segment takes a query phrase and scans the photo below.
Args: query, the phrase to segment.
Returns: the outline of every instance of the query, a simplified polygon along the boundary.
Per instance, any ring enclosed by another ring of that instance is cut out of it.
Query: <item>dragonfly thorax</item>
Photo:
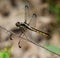
[[[27,24],[26,23],[22,23],[18,22],[17,21],[16,26],[20,28],[20,27],[27,28],[28,28]]]

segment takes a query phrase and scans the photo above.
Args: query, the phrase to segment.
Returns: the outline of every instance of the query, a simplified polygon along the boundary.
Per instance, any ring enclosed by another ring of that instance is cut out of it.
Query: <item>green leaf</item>
[[[56,46],[50,44],[46,44],[45,47],[47,49],[50,51],[52,51],[52,52],[57,54],[60,55],[60,47],[56,47]]]
[[[8,52],[2,51],[0,53],[0,58],[10,58],[11,56],[12,55]]]

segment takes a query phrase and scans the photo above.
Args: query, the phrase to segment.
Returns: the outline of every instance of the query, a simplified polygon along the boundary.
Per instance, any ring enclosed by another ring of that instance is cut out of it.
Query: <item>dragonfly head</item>
[[[19,22],[17,22],[16,25],[18,27],[20,27],[21,23]]]

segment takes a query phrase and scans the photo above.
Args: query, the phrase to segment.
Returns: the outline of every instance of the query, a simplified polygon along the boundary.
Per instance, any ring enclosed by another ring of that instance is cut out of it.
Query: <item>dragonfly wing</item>
[[[25,5],[25,22],[31,26],[34,27],[36,27],[36,22],[37,16],[34,12],[33,15],[31,15],[30,10],[30,5]]]
[[[29,11],[30,13],[29,5],[25,5],[25,23],[28,23],[29,21],[30,15]]]
[[[37,16],[34,12],[30,20],[29,25],[33,27],[36,27],[37,20]]]
[[[4,28],[0,26],[0,49],[7,47],[10,47],[12,44],[10,40],[9,39],[11,33],[9,31]]]
[[[30,34],[30,36],[25,33],[23,35],[25,36],[21,38],[25,40],[26,40],[42,48],[56,55],[60,56],[60,48],[56,46],[49,44],[42,44],[35,41],[30,38],[32,38]]]
[[[25,33],[22,34],[26,35],[26,39],[31,40],[37,43],[41,43],[47,38],[45,38],[41,35],[35,32],[28,29],[27,30]]]
[[[9,39],[7,38],[9,38],[11,33],[6,30],[2,27],[0,25],[0,41],[5,41]]]

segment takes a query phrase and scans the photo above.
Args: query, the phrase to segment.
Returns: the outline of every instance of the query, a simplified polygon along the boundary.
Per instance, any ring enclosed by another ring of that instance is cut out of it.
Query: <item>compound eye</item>
[[[20,27],[20,22],[17,22],[16,25],[18,27]]]

